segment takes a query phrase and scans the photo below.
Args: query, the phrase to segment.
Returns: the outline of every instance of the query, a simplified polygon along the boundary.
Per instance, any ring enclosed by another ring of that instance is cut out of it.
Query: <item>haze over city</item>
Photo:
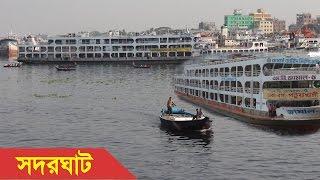
[[[1,0],[0,22],[0,33],[4,34],[11,31],[15,33],[45,33],[50,34],[85,31],[105,31],[111,29],[125,29],[128,31],[140,31],[154,27],[167,26],[175,28],[196,27],[200,21],[214,21],[218,27],[223,24],[224,15],[232,14],[234,9],[242,9],[243,14],[247,14],[254,11],[258,8],[263,8],[269,12],[275,17],[286,20],[288,25],[295,22],[296,13],[309,12],[315,16],[320,14],[319,10],[319,0],[309,0],[305,1],[297,0],[267,0],[240,0],[229,2],[221,0],[160,0],[126,0],[122,1],[116,0],[67,0],[29,0],[25,1],[17,0]]]

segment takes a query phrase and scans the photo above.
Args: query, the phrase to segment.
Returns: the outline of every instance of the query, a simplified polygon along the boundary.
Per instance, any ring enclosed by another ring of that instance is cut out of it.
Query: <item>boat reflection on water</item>
[[[172,137],[176,137],[177,140],[195,140],[201,144],[201,145],[206,146],[210,144],[213,139],[214,135],[214,132],[210,129],[202,131],[174,131],[165,127],[161,125],[160,124],[160,129],[166,133],[166,134],[171,136]]]
[[[291,127],[283,127],[271,126],[253,125],[248,125],[254,128],[256,128],[267,132],[274,133],[281,136],[301,136],[306,135],[313,134],[319,131],[320,127],[318,126],[312,126],[295,128]]]

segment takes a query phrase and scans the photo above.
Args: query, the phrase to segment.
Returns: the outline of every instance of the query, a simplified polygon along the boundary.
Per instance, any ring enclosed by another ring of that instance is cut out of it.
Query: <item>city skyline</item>
[[[168,0],[157,1],[153,0],[147,0],[125,1],[107,0],[109,1],[97,0],[86,1],[84,0],[57,0],[53,1],[45,0],[30,0],[26,1],[12,0],[2,0],[2,7],[12,7],[10,8],[3,8],[0,12],[0,21],[1,25],[0,30],[1,34],[9,33],[11,31],[15,33],[36,33],[55,34],[71,32],[88,31],[104,31],[112,29],[125,29],[129,31],[140,31],[155,27],[166,26],[176,28],[193,28],[197,27],[199,22],[204,21],[215,22],[217,26],[223,25],[224,15],[232,14],[234,9],[242,9],[242,14],[248,14],[255,11],[259,8],[263,8],[274,17],[287,21],[287,26],[295,22],[297,13],[309,12],[315,17],[320,14],[317,10],[320,4],[319,0],[309,0],[309,2],[293,0],[284,0],[280,1],[270,0],[267,2],[260,0],[253,1],[247,0],[235,1],[230,3],[220,0],[213,1],[209,0],[190,1],[180,0],[176,0],[172,1]]]

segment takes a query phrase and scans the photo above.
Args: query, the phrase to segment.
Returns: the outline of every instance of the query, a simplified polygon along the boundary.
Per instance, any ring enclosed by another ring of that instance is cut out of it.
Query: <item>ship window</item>
[[[236,105],[236,96],[231,96],[231,104]]]
[[[292,68],[292,64],[284,64],[284,68]]]
[[[220,76],[224,76],[224,68],[220,68],[219,73]]]
[[[93,53],[88,53],[87,56],[87,58],[93,58],[94,57]]]
[[[293,68],[297,68],[301,67],[301,64],[293,64]]]
[[[55,40],[55,44],[62,44],[62,40]]]
[[[282,68],[284,64],[278,64],[278,63],[274,65],[274,69],[278,69]]]
[[[225,69],[225,76],[229,76],[229,68],[227,66]]]
[[[237,105],[240,106],[242,105],[242,97],[241,96],[237,96]]]
[[[176,55],[176,53],[174,52],[169,52],[169,57],[175,57]]]
[[[57,46],[59,47],[55,47],[55,51],[60,52],[61,52],[61,47]]]
[[[253,64],[253,76],[259,76],[261,71],[260,65],[259,64],[255,64],[254,66]]]
[[[213,100],[214,98],[214,93],[210,93],[210,100]]]
[[[76,52],[77,51],[77,47],[75,46],[71,46],[71,52]]]
[[[220,97],[220,101],[223,102],[224,102],[224,96],[225,95],[221,94],[218,96]]]
[[[225,95],[225,103],[229,103],[229,95]]]
[[[95,53],[95,58],[101,58],[101,54],[99,53]]]
[[[41,52],[44,52],[48,49],[46,47],[41,47]]]
[[[247,65],[245,68],[245,72],[246,76],[251,76],[252,74],[251,75],[252,71],[252,65]]]
[[[61,58],[62,57],[61,54],[56,54],[56,58]]]

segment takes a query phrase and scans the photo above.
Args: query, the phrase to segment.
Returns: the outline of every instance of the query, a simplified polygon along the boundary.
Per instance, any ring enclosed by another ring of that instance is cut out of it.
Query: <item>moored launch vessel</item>
[[[247,58],[227,60],[186,66],[184,70],[184,74],[175,76],[174,80],[175,86],[175,92],[179,97],[223,114],[234,117],[240,120],[253,124],[272,126],[291,127],[311,127],[320,126],[320,108],[319,104],[320,96],[320,71],[316,60],[301,58]]]

